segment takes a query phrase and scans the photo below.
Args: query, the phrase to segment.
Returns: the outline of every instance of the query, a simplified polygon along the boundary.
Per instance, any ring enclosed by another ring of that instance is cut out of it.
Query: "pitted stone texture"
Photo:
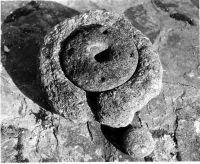
[[[46,36],[44,40],[44,44],[41,50],[40,61],[41,83],[43,87],[45,92],[47,93],[47,97],[51,105],[56,111],[65,117],[71,119],[75,119],[79,120],[83,122],[90,118],[90,114],[91,111],[87,104],[86,100],[85,91],[75,86],[65,75],[62,69],[62,66],[60,61],[60,57],[62,50],[63,42],[77,27],[81,26],[85,26],[93,24],[99,24],[106,27],[118,27],[118,29],[123,29],[122,32],[128,35],[129,29],[133,26],[126,26],[127,21],[122,17],[115,16],[115,15],[105,11],[101,10],[93,11],[75,17],[71,19],[67,19],[61,23],[54,27],[54,29]],[[132,36],[129,38],[133,40]],[[133,44],[132,42],[128,44]]]
[[[97,108],[95,113],[99,122],[113,127],[120,127],[127,126],[132,120],[135,112],[139,110],[151,99],[159,94],[161,88],[162,70],[158,54],[152,49],[152,45],[148,38],[132,26],[130,22],[123,17],[101,10],[96,10],[77,16],[72,19],[68,19],[56,26],[53,31],[46,36],[44,45],[41,51],[40,62],[41,78],[42,84],[48,96],[47,96],[53,107],[60,113],[66,117],[70,118],[72,112],[75,116],[77,112],[81,114],[77,118],[82,116],[84,112],[85,118],[90,109],[85,107],[86,103],[85,92],[71,83],[65,75],[62,69],[61,59],[63,46],[64,42],[69,35],[80,26],[84,26],[96,24],[106,27],[116,27],[124,33],[129,35],[130,40],[135,44],[139,54],[137,69],[129,81],[125,82],[124,84],[109,91],[102,92],[97,98],[98,104],[95,108]]]
[[[123,140],[124,141],[123,145],[126,152],[133,157],[141,158],[145,158],[143,157],[147,156],[152,153],[155,147],[155,143],[156,143],[152,137],[152,135],[148,130],[148,129],[143,127],[138,129],[130,128],[125,134]]]
[[[129,30],[129,34],[134,37],[135,44],[138,50],[139,59],[137,68],[134,74],[129,81],[118,87],[110,91],[103,92],[98,95],[97,99],[98,103],[97,118],[100,123],[108,125],[114,127],[124,127],[131,123],[132,120],[136,111],[140,110],[143,106],[147,104],[149,101],[160,93],[162,85],[162,68],[159,56],[154,50],[151,43],[149,39],[138,30],[133,27],[129,22],[124,27]]]
[[[106,26],[102,26],[101,23],[105,23],[107,16],[102,17],[99,12],[97,16],[100,21],[97,22],[100,24],[93,24],[85,26],[84,25],[85,20],[83,20],[83,26],[79,27],[81,25],[76,26],[76,22],[74,25],[74,31],[70,34],[64,42],[62,51],[61,56],[61,63],[63,70],[65,74],[74,84],[87,91],[102,91],[109,90],[121,85],[125,82],[130,79],[134,72],[136,68],[138,60],[138,54],[132,37],[129,37],[129,34],[118,24],[114,26],[110,26],[109,23],[110,20],[107,21]],[[81,17],[78,19],[82,19],[82,15]],[[115,17],[116,21],[118,21]]]

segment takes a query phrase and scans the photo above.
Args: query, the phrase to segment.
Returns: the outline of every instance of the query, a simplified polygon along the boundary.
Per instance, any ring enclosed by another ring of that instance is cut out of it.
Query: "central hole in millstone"
[[[97,62],[102,63],[108,61],[109,61],[109,55],[111,52],[110,48],[108,48],[104,50],[95,55],[94,57]]]
[[[95,24],[89,25],[78,27],[62,42],[60,56],[60,63],[63,71],[66,77],[77,86],[87,91],[96,92],[109,90],[121,85],[131,78],[136,68],[138,59],[137,49],[136,48],[133,41],[127,32],[120,28],[113,27]],[[131,57],[130,54],[134,54]]]
[[[107,43],[101,42],[95,42],[93,43],[87,47],[87,51],[93,56],[96,62],[102,63],[106,62],[110,60],[111,49],[108,45]]]

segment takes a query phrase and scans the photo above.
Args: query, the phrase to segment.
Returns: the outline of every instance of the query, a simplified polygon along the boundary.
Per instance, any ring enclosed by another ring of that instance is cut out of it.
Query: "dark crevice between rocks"
[[[57,135],[58,135],[58,131],[59,125],[54,125],[54,121],[52,116],[51,119],[51,124],[53,128],[53,134],[56,140],[56,151],[58,155],[58,151],[59,141]]]
[[[100,110],[100,105],[98,103],[98,97],[100,93],[101,92],[86,92],[86,94],[87,102],[90,108],[94,115],[96,121],[100,121],[99,120],[98,110]]]
[[[164,136],[164,135],[168,135],[169,134],[168,131],[167,131],[163,129],[156,129],[158,130],[153,130],[151,131],[153,139],[154,138],[160,138]]]
[[[176,136],[177,128],[178,130],[179,119],[177,114],[177,110],[178,110],[180,109],[176,109],[175,114],[176,114],[176,118],[174,124],[175,129],[174,127],[174,133],[171,135],[176,146],[175,147],[177,150],[176,157],[177,161],[182,161],[181,155],[179,151],[178,153],[178,140]]]
[[[134,116],[133,120],[132,120],[131,124],[133,128],[141,128],[142,126],[142,121],[139,115],[140,113],[140,111],[137,111]]]
[[[2,124],[1,129],[1,138],[2,142],[8,139],[10,140],[15,139],[17,140],[17,143],[16,144],[12,149],[16,150],[16,152],[14,156],[15,158],[15,162],[19,162],[20,163],[24,162],[28,162],[30,161],[26,158],[24,158],[23,153],[24,146],[23,145],[23,135],[26,130],[27,129],[15,127],[14,125],[4,126],[6,125]],[[4,147],[6,146],[6,150],[8,150],[9,144],[9,143],[5,142],[7,143]],[[4,155],[4,154],[8,154],[7,153],[2,151],[4,151],[3,149],[5,148],[1,147],[3,148],[1,153]],[[2,161],[3,162],[5,162],[3,158]],[[10,146],[9,150],[11,148]],[[4,145],[3,143],[2,146]]]
[[[153,158],[151,156],[148,156],[144,157],[145,162],[153,162]]]
[[[32,115],[33,113],[34,115],[36,118],[36,123],[38,123],[40,119],[42,122],[46,120],[47,115],[45,111],[44,110],[40,110],[38,113],[34,113],[32,111]]]
[[[44,123],[46,120],[47,115],[48,116],[46,112],[43,110],[39,110],[39,112],[37,113],[32,112],[30,113],[34,115],[36,119],[36,123],[37,123],[41,120],[43,128],[44,127],[45,127]]]
[[[104,125],[101,125],[101,128],[102,132],[107,140],[114,146],[119,150],[124,153],[127,154],[123,147],[123,137],[126,131],[131,127],[132,127],[131,125],[125,126],[127,127],[115,128]]]
[[[195,21],[191,18],[185,14],[177,12],[176,13],[172,13],[170,10],[171,7],[176,8],[178,7],[178,5],[173,3],[163,3],[163,1],[159,0],[151,0],[151,2],[155,8],[155,9],[158,8],[163,11],[166,12],[168,12],[170,17],[178,21],[181,21],[186,22],[192,26],[195,26]],[[195,3],[196,5],[196,2]]]
[[[87,122],[87,127],[91,140],[92,142],[93,140],[93,136],[92,131],[91,131],[89,122]]]
[[[50,123],[52,127],[54,127],[55,133],[56,135],[57,133],[57,131],[56,131],[58,127],[53,125],[53,117],[49,117],[49,116],[44,109],[40,108],[39,112],[35,113],[31,111],[31,115],[32,113],[35,117],[36,123],[41,122],[41,125],[43,129],[46,129],[47,124],[49,127]]]
[[[182,13],[177,13],[179,12],[175,13],[170,13],[170,17],[178,21],[181,21],[186,22],[192,26],[195,26],[195,21],[193,19]]]
[[[171,7],[176,8],[178,7],[178,5],[173,3],[163,3],[163,1],[159,0],[151,0],[152,4],[156,7],[160,9],[165,12],[169,12],[169,8]]]
[[[24,131],[25,130],[20,128],[18,134],[18,139],[17,144],[15,148],[16,152],[17,150],[17,155],[15,155],[16,161],[20,163],[29,162],[29,160],[28,159],[23,157],[23,146],[22,141],[23,143],[22,139],[22,135]]]
[[[55,138],[56,142],[56,155],[59,156],[59,149],[58,151],[59,147],[59,141],[57,136],[58,132],[58,127],[56,126],[57,127],[54,126],[53,130],[53,134]]]

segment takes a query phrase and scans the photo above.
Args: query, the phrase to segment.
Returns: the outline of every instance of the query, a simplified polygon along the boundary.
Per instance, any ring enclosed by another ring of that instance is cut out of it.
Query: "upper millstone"
[[[121,85],[131,78],[135,71],[137,65],[138,59],[138,55],[133,39],[127,34],[125,30],[114,27],[108,26],[104,26],[97,24],[93,24],[91,25],[83,26],[79,27],[72,32],[66,39],[63,43],[62,47],[61,56],[61,61],[62,68],[66,76],[76,85],[82,89],[88,91],[96,92],[109,90]]]

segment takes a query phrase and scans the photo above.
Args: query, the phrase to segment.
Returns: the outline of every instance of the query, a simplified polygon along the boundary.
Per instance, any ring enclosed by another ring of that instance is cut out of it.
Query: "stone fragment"
[[[155,145],[155,149],[152,155],[153,161],[166,161],[170,162],[177,161],[177,152],[176,145],[173,139],[170,135],[164,134],[162,137],[158,138],[155,139],[156,143]]]
[[[149,129],[145,128],[141,127],[143,128],[136,128],[138,129],[132,128],[130,128],[124,135],[124,139],[123,137],[124,142],[123,145],[126,152],[133,157],[142,158],[151,154],[155,147],[155,143],[154,138],[153,140],[151,133],[147,130]]]

